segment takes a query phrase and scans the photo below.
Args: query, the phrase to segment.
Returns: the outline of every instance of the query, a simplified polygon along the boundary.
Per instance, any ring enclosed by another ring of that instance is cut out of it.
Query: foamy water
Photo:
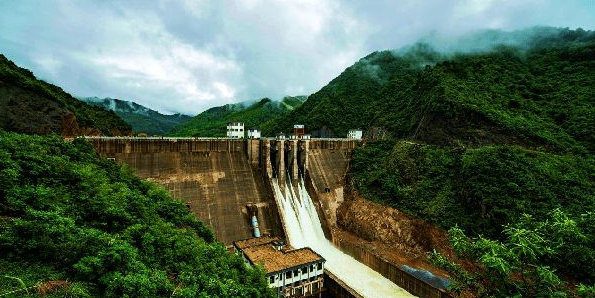
[[[285,185],[285,193],[282,192],[276,179],[273,179],[273,186],[277,203],[284,217],[287,237],[291,245],[295,248],[310,247],[326,259],[325,268],[358,293],[367,298],[400,297],[415,297],[378,273],[333,246],[331,242],[325,238],[317,212],[302,180],[299,184],[299,193],[295,195],[294,188],[289,185]]]

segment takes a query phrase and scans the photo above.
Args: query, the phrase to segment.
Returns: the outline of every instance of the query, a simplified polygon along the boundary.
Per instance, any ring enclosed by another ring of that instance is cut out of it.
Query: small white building
[[[275,237],[264,236],[264,237],[241,240],[233,242],[236,252],[241,254],[247,264],[252,265],[259,264],[263,266],[266,274],[266,278],[270,288],[273,288],[279,297],[320,297],[324,286],[324,280],[323,276],[325,259],[308,247],[295,249],[288,245],[284,245],[279,238]]]
[[[257,139],[261,138],[261,131],[255,128],[249,128],[247,132],[247,138],[250,139]]]
[[[347,138],[350,139],[361,140],[363,135],[363,134],[362,130],[358,129],[351,129],[353,130],[349,130],[348,133]]]
[[[240,138],[244,138],[245,134],[244,123],[242,122],[235,121],[233,122],[228,122],[227,125],[227,137],[230,138],[238,139]]]

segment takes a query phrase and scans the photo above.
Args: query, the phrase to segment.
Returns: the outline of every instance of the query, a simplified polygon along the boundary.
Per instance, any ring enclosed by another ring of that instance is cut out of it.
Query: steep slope
[[[306,100],[307,96],[299,96],[291,97],[287,96],[280,101],[272,101],[271,99],[265,98],[251,104],[240,103],[236,104],[230,104],[212,108],[194,117],[190,120],[174,129],[169,135],[176,136],[222,137],[226,135],[226,124],[230,121],[243,121],[247,128],[254,126],[259,127],[272,120],[287,114],[297,108]]]
[[[547,28],[525,32],[523,42],[486,48],[481,52],[439,53],[426,44],[419,44],[400,51],[374,52],[354,64],[292,112],[265,124],[262,131],[267,134],[290,129],[294,123],[304,123],[310,133],[325,127],[343,137],[349,128],[365,128],[367,140],[353,152],[347,180],[353,193],[451,231],[452,248],[477,264],[468,272],[439,258],[434,259],[451,274],[457,290],[468,290],[480,295],[500,297],[522,296],[530,297],[582,292],[574,286],[578,283],[595,284],[595,169],[595,95],[595,32],[590,31]],[[340,229],[357,234],[379,235],[373,223],[343,215],[338,222]],[[401,237],[388,235],[383,241],[388,245],[396,243],[407,245]]]
[[[29,70],[19,67],[0,53],[0,128],[9,131],[40,134],[55,133],[67,136],[88,134],[121,135],[130,133],[131,127],[121,119],[113,112],[89,105],[74,98],[59,87],[37,79]]]
[[[544,35],[538,31],[527,38],[527,47],[502,46],[486,52],[466,54],[448,55],[437,53],[426,45],[419,44],[403,52],[386,51],[373,53],[357,62],[307,100],[300,108],[262,127],[265,133],[287,130],[296,122],[304,123],[310,131],[327,126],[340,136],[345,135],[348,129],[359,127],[366,129],[378,127],[388,130],[390,135],[432,144],[457,144],[478,145],[490,143],[511,143],[535,147],[544,147],[548,150],[585,152],[594,150],[595,135],[591,127],[595,127],[595,87],[587,82],[595,81],[593,54],[595,56],[595,33],[589,31],[560,29]]]
[[[0,133],[0,277],[0,294],[6,297],[251,297],[273,297],[260,268],[246,266],[240,256],[228,253],[223,245],[214,241],[214,234],[201,222],[197,221],[181,201],[172,199],[163,188],[136,177],[130,169],[98,156],[91,145],[81,138],[68,143],[58,136],[42,137],[11,133]]]
[[[190,116],[181,114],[166,115],[133,102],[116,99],[108,98],[101,99],[96,97],[89,97],[87,98],[78,98],[81,100],[89,104],[113,111],[132,127],[135,132],[143,132],[152,135],[163,135],[167,133],[177,126],[192,118]]]

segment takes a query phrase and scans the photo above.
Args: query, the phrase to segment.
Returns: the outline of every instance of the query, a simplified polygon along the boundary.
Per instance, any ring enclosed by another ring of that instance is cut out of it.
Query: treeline
[[[9,297],[36,297],[38,293],[56,297],[272,297],[261,270],[256,267],[247,268],[240,256],[228,254],[223,244],[215,242],[213,234],[204,224],[196,220],[183,203],[171,199],[169,193],[161,187],[139,179],[129,169],[97,156],[90,144],[80,138],[68,143],[56,136],[42,137],[8,133],[0,133],[0,296],[12,292]]]
[[[230,104],[209,109],[192,118],[186,122],[174,128],[168,135],[175,136],[217,137],[226,137],[226,123],[233,121],[240,121],[245,123],[246,129],[253,127],[258,128],[265,127],[267,123],[290,112],[301,105],[305,101],[307,97],[303,96],[288,96],[279,101],[274,101],[268,98],[264,98],[251,104],[242,103]],[[276,134],[264,134],[264,136],[273,136]]]

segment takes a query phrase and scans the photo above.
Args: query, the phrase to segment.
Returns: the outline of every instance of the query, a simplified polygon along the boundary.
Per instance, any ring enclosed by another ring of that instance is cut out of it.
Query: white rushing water
[[[295,248],[310,247],[326,259],[325,268],[331,272],[359,294],[367,298],[400,297],[415,297],[378,273],[333,246],[331,242],[325,238],[315,207],[301,179],[299,185],[299,193],[296,195],[292,186],[287,184],[283,194],[275,178],[273,184],[276,200],[283,214],[288,239],[291,245]]]

